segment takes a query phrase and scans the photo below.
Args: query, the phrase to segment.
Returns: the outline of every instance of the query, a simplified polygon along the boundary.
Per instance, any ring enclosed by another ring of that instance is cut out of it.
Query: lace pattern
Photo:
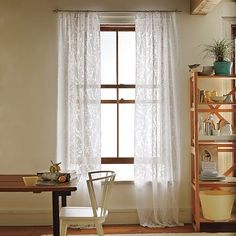
[[[161,226],[173,226],[179,224],[178,215],[179,166],[180,158],[179,151],[178,122],[176,114],[175,89],[176,76],[175,59],[175,50],[177,46],[176,39],[175,13],[159,12],[152,13],[137,13],[135,22],[136,30],[136,92],[135,115],[135,157],[134,159],[136,196],[139,219],[141,225],[150,227]]]
[[[91,170],[100,170],[101,154],[100,107],[100,25],[97,13],[81,12],[60,12],[58,15],[58,33],[59,31],[58,52],[58,123],[57,158],[64,164],[64,168],[76,170],[80,173],[82,177],[86,178],[87,172]]]

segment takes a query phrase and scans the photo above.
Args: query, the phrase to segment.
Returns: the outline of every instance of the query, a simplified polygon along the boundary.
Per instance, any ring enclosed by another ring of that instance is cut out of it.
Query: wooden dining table
[[[34,186],[26,186],[23,181],[22,177],[28,175],[0,175],[0,192],[28,192],[37,193],[48,192],[52,192],[52,205],[53,227],[53,235],[56,236],[60,236],[60,226],[59,215],[60,205],[62,206],[66,206],[67,204],[67,196],[70,196],[72,192],[77,190],[77,186],[78,182],[76,179],[69,182],[64,183],[48,184],[38,184]],[[61,205],[59,202],[61,197]]]

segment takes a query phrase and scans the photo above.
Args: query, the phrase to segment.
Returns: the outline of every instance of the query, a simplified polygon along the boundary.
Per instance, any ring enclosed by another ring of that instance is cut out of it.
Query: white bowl
[[[212,96],[211,99],[212,100],[215,102],[223,102],[225,100],[226,96]]]
[[[43,180],[48,181],[56,181],[57,180],[59,176],[59,172],[55,173],[48,172],[44,173],[43,173],[41,177]]]
[[[38,178],[38,176],[25,176],[27,177],[22,177],[24,182],[26,186],[35,186],[37,182]]]

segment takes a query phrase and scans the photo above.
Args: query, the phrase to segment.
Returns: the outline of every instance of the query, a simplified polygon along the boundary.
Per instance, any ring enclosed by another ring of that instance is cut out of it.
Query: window
[[[101,143],[102,164],[123,164],[133,164],[134,156],[134,115],[135,93],[135,29],[133,25],[120,26],[102,25],[101,28],[101,134],[102,132]]]

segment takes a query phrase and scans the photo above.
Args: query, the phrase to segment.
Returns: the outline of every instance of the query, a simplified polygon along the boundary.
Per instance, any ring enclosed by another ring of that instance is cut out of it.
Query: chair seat
[[[92,207],[62,207],[60,211],[60,218],[63,219],[69,220],[90,221],[92,222],[99,219],[99,222],[101,222],[105,221],[105,217],[107,216],[108,212],[107,210],[101,217],[101,208],[98,208],[97,212],[97,216],[99,217],[94,217],[93,211]]]

